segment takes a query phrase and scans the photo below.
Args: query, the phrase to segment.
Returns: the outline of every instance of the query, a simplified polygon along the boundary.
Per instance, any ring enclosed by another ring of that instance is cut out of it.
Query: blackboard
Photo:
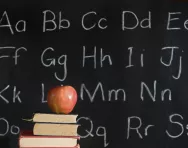
[[[129,148],[178,148],[176,147],[186,148],[188,144],[187,140],[188,136],[188,106],[187,78],[188,72],[187,67],[188,47],[187,43],[188,33],[188,3],[181,1],[148,1],[144,0],[140,1],[131,0],[117,1],[104,1],[98,0],[86,1],[54,1],[50,0],[42,1],[12,1],[4,0],[0,2],[0,147],[7,148],[17,148],[19,130],[32,128],[32,124],[21,119],[25,118],[31,118],[33,113],[40,112],[50,113],[46,100],[47,91],[51,88],[58,85],[72,85],[78,91],[78,101],[72,114],[79,114],[78,121],[81,125],[79,129],[79,133],[81,137],[80,144],[81,148],[120,148],[124,147]]]

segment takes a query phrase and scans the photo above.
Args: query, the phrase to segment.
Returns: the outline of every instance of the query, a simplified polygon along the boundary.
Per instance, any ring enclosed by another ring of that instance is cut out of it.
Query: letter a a
[[[0,27],[8,27],[10,30],[11,34],[14,34],[14,32],[11,26],[8,15],[6,11],[5,10],[0,20]],[[5,22],[5,18],[6,19],[6,23]],[[5,23],[4,25],[3,23],[4,23]]]

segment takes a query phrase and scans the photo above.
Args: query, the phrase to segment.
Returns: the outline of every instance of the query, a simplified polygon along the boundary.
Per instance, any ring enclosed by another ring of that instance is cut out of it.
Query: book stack
[[[20,132],[19,141],[19,148],[78,148],[80,147],[77,141],[81,138],[77,134],[78,125],[79,126],[76,122],[77,115],[67,114],[53,114],[35,113],[32,120],[34,124],[33,130],[29,131],[24,130]]]

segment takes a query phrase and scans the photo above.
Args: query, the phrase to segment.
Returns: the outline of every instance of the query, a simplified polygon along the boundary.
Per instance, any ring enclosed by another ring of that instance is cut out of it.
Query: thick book
[[[34,121],[32,122],[43,122],[50,123],[48,122],[55,123],[76,123],[76,118],[77,120],[78,115],[68,114],[55,114],[39,113],[35,113],[32,120]]]
[[[32,131],[21,131],[19,137],[19,147],[22,148],[38,148],[36,147],[45,148],[67,148],[78,147],[78,140],[81,138],[78,136],[35,136]]]
[[[35,123],[33,129],[33,133],[34,135],[53,136],[77,136],[78,134],[77,135],[77,130],[79,126],[78,124],[62,124],[46,123]]]

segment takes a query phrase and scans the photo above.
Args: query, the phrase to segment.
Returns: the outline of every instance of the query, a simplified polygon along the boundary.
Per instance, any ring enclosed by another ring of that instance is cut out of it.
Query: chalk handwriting
[[[144,55],[142,52],[140,56],[140,61],[141,67],[144,67]],[[143,49],[143,51],[144,53],[145,49]]]
[[[175,24],[180,24],[180,14],[181,16],[182,12],[168,12],[167,24],[166,29],[169,30],[179,30],[183,29],[179,26],[181,25],[177,26],[174,26],[173,23]],[[184,29],[188,30],[188,25],[187,27],[188,23],[188,19],[184,21],[183,20],[183,25]]]
[[[152,94],[151,90],[145,82],[141,82],[140,97],[143,102],[144,100],[144,90],[146,90],[149,96],[154,103],[156,101],[157,87],[157,81],[155,80],[153,84],[153,92]],[[166,100],[164,100],[165,96],[166,96],[170,102],[172,100],[172,96],[171,91],[170,89],[165,89],[161,91],[161,100],[164,101]]]
[[[0,131],[0,138],[2,136],[6,136],[8,133],[9,132],[13,135],[18,135],[20,131],[20,128],[19,127],[15,125],[11,125],[11,127],[7,119],[3,118],[0,118],[0,122],[5,124],[5,129],[4,127],[4,126],[0,128],[0,129],[4,129],[6,130],[4,131]]]
[[[63,73],[64,71],[63,77],[59,78],[61,77],[56,73],[58,72],[54,72],[54,75],[57,80],[62,82],[63,81],[66,79],[67,75],[67,55],[61,54],[63,55],[60,55],[57,59],[55,58],[47,58],[46,60],[45,56],[50,55],[53,51],[54,53],[54,49],[51,47],[46,48],[42,53],[41,56],[41,62],[44,67],[47,67],[59,65],[63,67]]]
[[[87,12],[87,13],[83,15],[82,19],[82,23],[81,23],[84,30],[90,30],[96,27],[97,24],[98,28],[102,29],[106,29],[108,27],[106,23],[107,21],[107,19],[105,18],[100,18],[97,23],[95,22],[91,25],[85,25],[87,24],[86,21],[87,23],[86,19],[87,21],[89,17],[91,21],[92,19],[93,21],[93,16],[97,16],[97,13],[94,11],[90,11],[92,12]]]
[[[0,91],[0,97],[4,102],[8,104],[9,102],[9,100],[5,98],[2,94],[3,92],[7,90],[10,86],[11,85],[7,85],[5,88]]]
[[[17,91],[16,85],[15,87],[14,85],[13,94],[13,103],[17,102],[16,101],[16,99],[19,103],[23,103],[22,102],[19,95],[20,95],[21,91]]]
[[[140,25],[141,28],[146,28],[151,29],[151,14],[150,10],[148,13],[148,17],[144,18],[143,20],[139,21],[139,19],[135,13],[131,11],[123,11],[122,14],[122,28],[123,32],[125,30],[132,30],[136,28]],[[126,18],[129,18],[129,20],[134,20],[135,24],[131,26],[127,26],[126,23]]]
[[[5,136],[9,131],[9,122],[4,118],[0,118],[0,122],[4,122],[6,125],[6,130],[5,131],[0,133],[0,136]]]
[[[13,58],[14,60],[14,64],[17,65],[18,63],[18,58],[21,56],[17,53],[22,50],[26,51],[28,50],[24,47],[20,47],[18,48],[11,46],[7,46],[3,47],[0,47],[0,51],[3,50],[4,51],[12,49],[15,50],[14,55],[15,56],[10,57],[10,55],[5,54],[7,55],[2,55],[1,54],[0,59],[7,58]]]
[[[80,117],[77,119],[77,123],[81,122],[80,120],[86,121],[89,122],[90,126],[89,130],[85,129],[84,130],[86,133],[86,135],[82,135],[78,133],[78,134],[81,138],[94,137],[94,135],[98,136],[99,137],[103,137],[104,143],[104,147],[107,147],[109,144],[109,142],[107,142],[107,132],[105,127],[104,126],[100,126],[96,127],[96,131],[94,131],[94,126],[93,122],[90,118],[86,117]],[[79,124],[82,126],[84,126],[84,124]]]
[[[0,20],[0,28],[3,28],[7,27],[10,31],[10,32],[13,36],[14,33],[15,35],[14,28],[16,32],[25,32],[26,30],[26,21],[24,20],[20,20],[17,22],[16,23],[15,27],[12,26],[7,12],[5,10]]]
[[[139,117],[133,116],[131,117],[129,117],[128,120],[127,135],[127,139],[129,139],[130,135],[130,130],[136,130],[137,135],[138,133],[139,138],[143,139],[141,138],[143,138],[138,129],[141,127],[142,123],[141,119]],[[139,123],[137,127],[131,127],[130,123],[131,125],[131,121],[132,119],[136,119],[140,122]]]
[[[90,129],[89,132],[86,128],[85,131],[87,134],[85,135],[80,136],[82,135],[79,136],[82,138],[86,138],[90,136],[93,137],[95,136],[92,134],[93,130],[93,124],[92,120],[87,117],[81,117],[77,119],[78,124],[80,120],[83,119],[87,121],[89,121],[90,125]]]
[[[164,58],[165,57],[161,56],[160,61],[163,65],[168,67],[171,66],[173,61],[175,49],[178,50],[179,50],[179,47],[175,46],[169,46],[167,47],[163,47],[162,50],[166,50],[170,52],[170,55],[169,62],[164,62]],[[173,78],[175,79],[179,79],[181,75],[182,71],[182,56],[179,56],[178,72],[177,76],[172,75]]]
[[[101,126],[99,126],[96,131],[96,135],[100,137],[104,137],[103,141],[104,139],[104,147],[106,147],[110,144],[108,143],[107,142],[107,133],[105,132],[107,132],[105,127]]]
[[[177,47],[163,47],[162,50],[168,50],[168,48],[171,52],[170,53],[170,58],[168,63],[165,63],[162,56],[160,59],[161,63],[166,66],[171,66],[174,56],[174,49],[180,49]]]
[[[90,55],[86,55],[86,48],[87,47],[83,46],[83,61],[82,59],[83,63],[82,61],[83,65],[81,66],[85,67],[85,60],[88,59],[93,59],[94,63],[94,69],[98,68],[97,67],[97,49],[95,45],[94,50],[94,54]],[[105,49],[100,48],[100,67],[103,67],[103,62],[106,61],[108,61],[106,62],[110,65],[112,65],[112,63],[111,56],[109,55],[103,55],[103,50]]]
[[[128,65],[125,66],[125,68],[129,68],[135,66],[133,63],[134,59],[133,58],[133,47],[128,47],[129,54],[127,55],[129,55],[128,58]],[[143,51],[140,55],[139,59],[140,57],[140,66],[143,67],[144,67],[144,55],[145,49],[141,50]]]
[[[166,134],[171,138],[177,138],[181,136],[184,132],[184,128],[182,123],[177,121],[173,121],[175,120],[172,118],[179,117],[182,121],[184,119],[182,115],[178,114],[173,114],[169,116],[169,122],[175,126],[178,126],[179,128],[179,133],[178,133],[175,135],[171,134],[170,131],[166,130]]]
[[[18,57],[19,57],[21,56],[17,53],[21,50],[27,51],[28,50],[24,47],[19,47],[21,48],[17,48],[15,51],[15,53],[13,57],[15,60],[15,62],[14,62],[16,66],[18,63]]]
[[[132,57],[133,51],[133,47],[130,47],[128,48],[129,52],[129,63],[128,61],[129,64],[125,67],[128,68],[134,66],[132,63]]]
[[[85,91],[91,103],[95,101],[94,100],[96,96],[97,92],[100,92],[102,100],[103,101],[110,101],[108,102],[115,100],[116,101],[118,101],[120,97],[119,97],[121,93],[121,99],[122,101],[126,101],[126,93],[124,89],[120,89],[114,90],[116,89],[108,90],[108,95],[106,100],[103,87],[103,84],[100,82],[99,81],[93,93],[91,93],[91,91],[87,89],[88,88],[84,85],[86,84],[81,84],[80,92],[80,96],[81,100],[85,100],[84,97],[84,93]],[[114,99],[112,100],[112,96],[114,96]]]
[[[179,59],[179,67],[178,65],[179,69],[178,67],[178,72],[177,76],[172,75],[173,78],[175,79],[179,79],[181,75],[182,71],[182,56],[180,56]]]
[[[11,132],[11,134],[16,135],[20,133],[20,128],[18,126],[12,125],[10,130]]]
[[[17,91],[16,85],[15,87],[14,85],[13,92],[13,99],[12,97],[13,103],[20,102],[18,103],[22,103],[22,101],[20,97],[20,95],[21,91]],[[2,93],[6,91],[8,91],[8,90],[10,86],[11,85],[8,85],[1,90],[0,91],[0,98],[7,104],[11,103],[10,102],[5,96],[4,97]]]
[[[41,91],[42,89],[41,93],[42,91],[41,96],[42,96],[41,99],[42,103],[47,103],[47,100],[45,100],[44,89],[44,84],[42,82],[41,87]]]
[[[151,127],[154,127],[154,125],[150,125],[146,126],[146,127],[144,131],[144,135],[147,136],[148,136],[148,132]]]
[[[143,139],[143,135],[139,132],[141,131],[139,131],[143,124],[142,125],[142,121],[140,117],[136,116],[130,116],[132,117],[128,117],[127,122],[128,122],[127,126],[128,124],[127,129],[127,139],[131,138],[130,137],[130,132],[132,131],[136,131],[136,133],[137,133],[139,138],[142,139]],[[154,125],[148,125],[143,129],[145,129],[144,132],[145,130],[144,136],[148,136],[148,132],[151,127],[154,127]],[[138,123],[136,127],[134,123],[134,126],[131,125],[132,122],[135,122],[135,120],[137,124]]]
[[[179,18],[175,17],[176,18],[172,18],[172,14],[173,15],[181,14],[181,12],[169,12],[168,15],[167,28],[167,30],[178,30],[182,28],[178,27],[171,28],[170,25],[172,21],[179,20]]]
[[[68,29],[70,26],[70,21],[67,19],[62,19],[62,12],[59,12],[58,24],[55,22],[57,22],[55,13],[53,11],[49,10],[45,10],[44,12],[43,10],[43,32],[52,31],[56,30],[57,29],[61,30],[62,29]],[[48,26],[47,28],[47,24],[51,24],[49,26],[53,25],[53,27],[49,28]],[[52,19],[51,19],[47,19],[47,16],[50,16],[50,18],[52,17]]]

